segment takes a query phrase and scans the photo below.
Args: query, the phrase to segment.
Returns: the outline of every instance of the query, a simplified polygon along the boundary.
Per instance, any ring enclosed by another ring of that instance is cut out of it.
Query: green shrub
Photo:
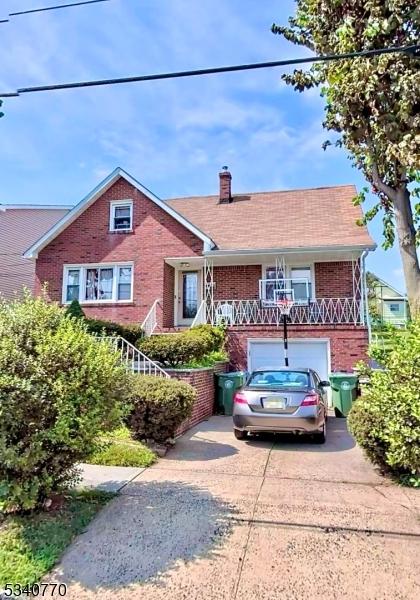
[[[199,361],[212,352],[221,351],[224,345],[225,335],[223,329],[218,327],[213,327],[209,325],[201,325],[180,333],[157,335],[138,340],[137,345],[140,350],[150,358],[167,366],[175,367],[187,364],[193,361]]]
[[[226,335],[226,328],[222,326],[213,326],[209,324],[203,324],[194,327],[190,330],[192,334],[193,333],[198,332],[198,333],[207,334],[213,340],[209,344],[209,352],[214,352],[223,351],[225,345]]]
[[[137,341],[142,335],[142,330],[140,326],[134,325],[123,325],[110,321],[88,318],[85,321],[88,332],[97,335],[116,336],[120,336],[124,338],[133,345],[135,345]]]
[[[406,482],[415,481],[420,474],[420,319],[416,319],[409,327],[407,331],[396,330],[384,348],[372,346],[368,354],[382,365],[384,371],[374,371],[365,365],[361,369],[361,374],[367,377],[369,381],[364,387],[362,396],[354,403],[348,419],[350,429],[360,446],[365,450],[368,457],[384,471],[399,477]]]
[[[164,443],[173,438],[178,428],[184,420],[190,416],[197,392],[188,384],[178,380],[136,375],[133,379],[131,395],[132,401],[132,411],[128,419],[129,426],[134,436],[138,439],[145,440],[152,439],[159,443]]]
[[[155,462],[156,456],[154,452],[141,442],[134,440],[129,429],[125,427],[121,427],[116,430],[101,436],[101,440],[97,450],[87,459],[87,463],[100,465],[117,466],[148,467]]]
[[[66,314],[69,316],[77,318],[85,318],[85,314],[78,300],[73,300],[70,304],[66,309]]]
[[[70,485],[78,475],[74,465],[83,460],[95,450],[98,432],[117,426],[123,410],[122,402],[127,394],[129,379],[117,356],[106,343],[98,341],[88,334],[82,320],[68,317],[58,306],[27,296],[20,302],[0,303],[0,510],[29,510],[41,505],[46,497]]]

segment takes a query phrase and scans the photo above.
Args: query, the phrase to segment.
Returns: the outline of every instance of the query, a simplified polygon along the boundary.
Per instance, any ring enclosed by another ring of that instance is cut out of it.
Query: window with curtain
[[[75,299],[81,302],[93,302],[131,300],[132,296],[132,265],[94,266],[86,266],[81,265],[80,267],[72,267],[65,270],[63,297],[63,302],[70,302]]]

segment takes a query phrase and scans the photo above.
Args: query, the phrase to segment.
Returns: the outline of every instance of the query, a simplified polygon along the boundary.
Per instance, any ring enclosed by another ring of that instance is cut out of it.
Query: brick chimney
[[[220,204],[224,203],[228,203],[232,202],[231,185],[232,176],[229,171],[227,166],[223,166],[222,170],[219,174],[220,187],[219,198],[219,202]]]

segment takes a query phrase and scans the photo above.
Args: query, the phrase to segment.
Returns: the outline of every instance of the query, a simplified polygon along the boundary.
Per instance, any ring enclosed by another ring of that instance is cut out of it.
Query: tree
[[[384,245],[385,250],[394,244],[396,228],[410,308],[413,315],[420,312],[420,271],[417,245],[420,240],[420,186],[420,79],[419,58],[413,51],[388,54],[366,58],[362,57],[314,64],[308,71],[297,70],[284,76],[285,81],[300,92],[318,85],[326,102],[324,127],[338,134],[335,144],[348,150],[354,165],[362,171],[377,198],[375,206],[366,212],[360,224],[365,224],[383,210]],[[306,47],[317,54],[334,54],[417,44],[420,38],[420,12],[418,0],[297,0],[296,15],[290,18],[288,27],[272,25],[273,33],[281,35],[293,43]],[[353,201],[360,205],[365,199],[368,189],[364,189]],[[332,143],[327,141],[324,148]]]

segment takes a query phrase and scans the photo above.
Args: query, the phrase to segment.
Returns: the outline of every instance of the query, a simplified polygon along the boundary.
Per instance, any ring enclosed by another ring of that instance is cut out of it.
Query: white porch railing
[[[191,325],[191,327],[206,323],[206,303],[204,299],[200,304],[199,308],[193,321]]]
[[[171,376],[162,368],[129,342],[120,336],[108,337],[102,338],[109,342],[112,346],[120,355],[122,362],[126,364],[128,370],[138,374],[169,378]]]
[[[143,322],[141,325],[141,327],[146,337],[150,337],[153,333],[157,325],[157,308],[160,302],[157,298],[153,304]]]
[[[323,299],[310,300],[304,304],[295,304],[291,310],[289,323],[294,324],[311,324],[315,325],[338,324],[350,324],[359,325],[365,323],[360,300],[352,298],[327,298]],[[212,314],[214,315],[213,324],[224,322],[228,325],[234,326],[249,325],[277,325],[283,320],[279,309],[275,306],[265,306],[261,300],[226,300],[214,301]]]

